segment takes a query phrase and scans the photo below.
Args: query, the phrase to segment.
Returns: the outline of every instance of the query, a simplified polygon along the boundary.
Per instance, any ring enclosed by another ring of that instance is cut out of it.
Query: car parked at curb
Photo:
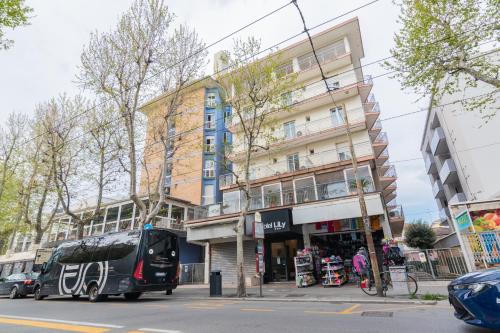
[[[10,299],[14,299],[20,297],[24,297],[30,294],[33,294],[33,289],[35,282],[38,277],[39,273],[32,272],[30,273],[22,273],[12,274],[5,278],[0,278],[0,295],[8,295]]]
[[[451,282],[448,287],[449,301],[455,310],[455,317],[469,324],[482,327],[496,329],[500,329],[500,269],[491,269],[487,270],[474,272],[465,275]]]

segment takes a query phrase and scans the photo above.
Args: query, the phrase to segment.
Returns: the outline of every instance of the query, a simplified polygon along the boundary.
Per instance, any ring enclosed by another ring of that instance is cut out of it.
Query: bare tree
[[[245,41],[239,40],[235,41],[232,54],[226,52],[222,59],[232,71],[223,74],[218,78],[226,93],[226,100],[232,107],[233,118],[236,117],[241,130],[236,135],[235,142],[240,142],[240,146],[235,146],[230,154],[244,154],[243,161],[238,170],[233,170],[237,185],[242,194],[244,199],[235,231],[237,236],[237,292],[239,297],[246,297],[243,247],[244,223],[249,210],[251,199],[250,174],[252,158],[255,152],[262,149],[268,150],[270,142],[275,140],[272,126],[274,122],[276,111],[287,112],[290,108],[290,99],[286,93],[294,86],[296,77],[294,74],[285,75],[280,71],[279,62],[280,57],[279,53],[264,59],[256,59],[255,55],[259,53],[261,46],[260,40],[250,37]]]
[[[136,140],[139,134],[137,130],[138,112],[139,106],[152,96],[169,91],[164,118],[164,128],[168,129],[169,123],[179,104],[180,92],[186,84],[199,75],[206,55],[203,43],[195,32],[182,26],[170,33],[173,17],[162,0],[136,0],[131,7],[121,18],[113,31],[106,33],[93,33],[81,56],[82,65],[78,78],[83,87],[112,100],[119,112],[127,134],[128,150],[127,169],[129,176],[129,195],[139,209],[139,222],[141,226],[151,221],[160,209],[164,202],[163,167],[158,182],[150,192],[150,197],[155,197],[155,203],[147,205],[141,200],[137,185],[140,162]],[[167,145],[169,139],[160,138],[163,146]]]
[[[23,170],[22,168],[23,181],[20,193],[20,202],[23,212],[20,219],[31,229],[35,232],[34,245],[40,244],[42,237],[51,227],[55,216],[59,208],[59,201],[57,197],[53,181],[52,169],[48,160],[49,152],[46,144],[47,140],[41,121],[45,116],[39,106],[36,111],[35,119],[30,122],[30,130],[29,135],[32,139],[23,147]]]

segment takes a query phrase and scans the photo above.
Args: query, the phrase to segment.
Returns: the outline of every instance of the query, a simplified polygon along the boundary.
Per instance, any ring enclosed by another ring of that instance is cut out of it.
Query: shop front
[[[282,282],[295,280],[295,273],[294,258],[297,254],[297,250],[303,247],[303,239],[301,226],[294,226],[293,222],[291,209],[280,209],[276,210],[262,212],[261,216],[264,227],[265,238],[264,243],[265,262],[266,270],[264,277],[264,282]]]

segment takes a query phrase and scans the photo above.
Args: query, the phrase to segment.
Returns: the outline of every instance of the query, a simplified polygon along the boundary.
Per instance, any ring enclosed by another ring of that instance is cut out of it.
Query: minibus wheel
[[[81,295],[77,294],[73,294],[72,297],[74,299],[79,299]]]
[[[166,295],[172,295],[172,289],[167,289],[166,291]]]
[[[102,298],[102,297],[99,293],[99,289],[97,284],[95,283],[91,285],[88,290],[89,300],[91,302],[99,302]]]

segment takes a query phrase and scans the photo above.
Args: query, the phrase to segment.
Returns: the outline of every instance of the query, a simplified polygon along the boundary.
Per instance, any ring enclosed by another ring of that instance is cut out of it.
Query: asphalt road
[[[111,332],[155,332],[176,333],[199,332],[236,333],[257,332],[361,332],[365,333],[378,332],[388,333],[395,332],[483,333],[494,331],[472,327],[455,319],[451,307],[445,302],[441,302],[436,305],[344,304],[289,302],[244,301],[220,299],[200,300],[189,300],[158,294],[151,294],[134,302],[126,301],[121,297],[110,297],[107,301],[99,303],[89,303],[85,297],[75,300],[69,298],[53,297],[37,302],[30,298],[11,300],[0,297],[0,332],[50,332],[59,331],[92,333]]]

